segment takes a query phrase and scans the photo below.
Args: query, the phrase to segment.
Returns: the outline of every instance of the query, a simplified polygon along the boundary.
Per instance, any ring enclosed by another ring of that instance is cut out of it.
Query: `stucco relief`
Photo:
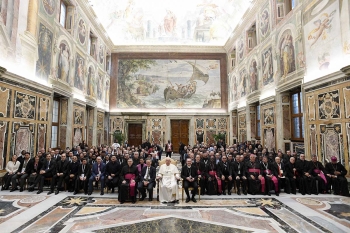
[[[203,129],[204,127],[204,119],[200,118],[197,118],[196,121],[196,128],[199,129]]]
[[[264,121],[264,125],[273,125],[275,121],[274,118],[275,116],[274,111],[274,107],[269,107],[271,108],[267,108],[262,111],[264,111],[263,113]]]
[[[46,121],[48,120],[49,104],[49,99],[47,98],[39,98],[39,119],[37,120],[42,121]]]
[[[246,126],[246,117],[245,113],[243,114],[239,114],[239,119],[238,117],[239,123],[239,128],[245,128]]]
[[[217,120],[215,119],[206,119],[206,129],[215,129],[217,128],[216,123]]]
[[[225,118],[218,118],[218,129],[225,129],[223,130],[227,129],[227,119]]]
[[[310,124],[310,149],[311,155],[317,155],[317,132],[316,125],[312,124],[311,126]]]
[[[348,87],[344,87],[346,88],[343,88],[344,101],[345,105],[345,118],[350,118],[350,88]]]

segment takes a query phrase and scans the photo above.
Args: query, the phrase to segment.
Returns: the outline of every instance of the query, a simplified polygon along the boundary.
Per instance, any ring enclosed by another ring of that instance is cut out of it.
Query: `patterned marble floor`
[[[145,201],[134,204],[128,203],[120,205],[115,194],[108,194],[102,197],[96,193],[91,196],[73,196],[65,191],[57,195],[48,196],[44,194],[39,195],[26,193],[11,193],[3,190],[0,194],[0,228],[2,233],[13,232],[37,233],[44,232],[149,232],[155,233],[172,232],[278,232],[334,232],[341,233],[350,232],[350,198],[331,195],[307,196],[282,194],[278,197],[254,196],[202,196],[201,200],[196,203],[191,202],[165,205],[155,201],[151,202]]]

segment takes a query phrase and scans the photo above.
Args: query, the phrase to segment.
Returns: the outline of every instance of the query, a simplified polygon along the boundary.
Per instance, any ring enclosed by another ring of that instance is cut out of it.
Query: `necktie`
[[[50,165],[50,161],[48,161],[48,164],[47,169],[49,169]]]
[[[146,178],[146,180],[149,180],[149,167],[147,167]]]

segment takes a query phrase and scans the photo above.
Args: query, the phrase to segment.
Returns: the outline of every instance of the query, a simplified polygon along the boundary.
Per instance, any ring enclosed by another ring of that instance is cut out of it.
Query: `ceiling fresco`
[[[89,0],[96,14],[98,19],[102,24],[115,45],[202,45],[223,46],[236,26],[252,2],[248,0],[164,0]]]

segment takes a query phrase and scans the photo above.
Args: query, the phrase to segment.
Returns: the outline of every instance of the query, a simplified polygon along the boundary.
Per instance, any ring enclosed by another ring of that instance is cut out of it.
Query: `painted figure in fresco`
[[[79,89],[79,90],[84,91],[84,60],[79,56],[77,56],[76,63],[76,72],[74,86]]]
[[[60,45],[60,50],[58,62],[58,78],[65,82],[68,82],[69,72],[70,68],[69,65],[69,61],[70,53],[69,48],[66,44],[62,43]]]
[[[320,39],[325,40],[327,37],[327,33],[326,29],[328,29],[328,31],[330,31],[332,27],[332,22],[334,15],[336,12],[336,10],[334,10],[328,15],[327,13],[323,13],[319,19],[315,21],[314,22],[314,23],[317,27],[311,31],[308,35],[308,40],[313,40],[312,44],[310,45],[312,46],[318,41],[321,36],[323,37]]]
[[[36,75],[42,78],[47,79],[49,74],[50,74],[51,57],[52,37],[52,32],[47,29],[44,25],[40,24],[40,30],[38,38],[38,50],[39,58],[37,62],[36,73]]]
[[[289,73],[294,71],[295,70],[294,65],[294,52],[292,38],[291,34],[287,33],[282,40],[282,42],[280,48],[281,64],[281,68],[282,78],[285,78],[288,74]]]
[[[86,27],[85,22],[81,19],[80,19],[78,28],[79,40],[83,45],[85,43],[86,35]]]
[[[269,29],[269,13],[267,9],[265,9],[261,15],[260,25],[260,29],[261,35],[265,36],[268,33]]]
[[[88,74],[88,82],[87,86],[88,84],[87,94],[93,97],[95,97],[95,93],[94,88],[95,86],[94,71],[92,67],[89,67]]]
[[[241,97],[245,96],[246,94],[247,96],[247,75],[246,70],[242,70],[240,75],[241,77],[240,83],[241,91]]]
[[[238,48],[239,59],[242,59],[243,58],[244,50],[244,44],[242,39],[239,41]]]
[[[253,92],[257,90],[257,64],[255,60],[254,59],[251,63],[250,68],[249,66],[249,70],[250,82],[251,92]]]
[[[98,79],[97,94],[98,99],[101,100],[102,100],[102,96],[103,84],[103,79],[102,75],[99,74]]]
[[[170,10],[166,10],[167,12],[166,16],[164,18],[164,29],[166,34],[173,34],[176,27],[176,18],[175,14],[171,11]]]
[[[270,49],[268,49],[263,55],[263,79],[264,85],[267,85],[270,81],[271,78],[273,74],[272,61],[272,55]]]
[[[106,87],[105,91],[106,89],[105,94],[105,101],[108,105],[109,101],[109,88],[110,88],[109,84],[109,80],[107,80],[106,83]]]

